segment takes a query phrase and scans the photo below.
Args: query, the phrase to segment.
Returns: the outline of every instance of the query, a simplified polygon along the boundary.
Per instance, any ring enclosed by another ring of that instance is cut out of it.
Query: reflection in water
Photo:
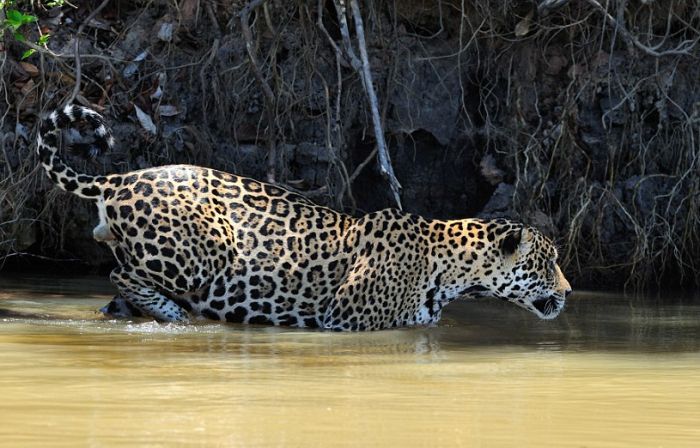
[[[54,444],[63,440],[67,446],[117,443],[159,445],[210,443],[228,446],[283,445],[537,446],[696,446],[700,436],[700,299],[661,300],[578,293],[558,320],[543,322],[514,307],[492,301],[452,304],[438,327],[351,334],[207,323],[185,325],[105,320],[93,311],[109,300],[111,289],[103,281],[40,279],[0,280],[0,440],[9,446]]]

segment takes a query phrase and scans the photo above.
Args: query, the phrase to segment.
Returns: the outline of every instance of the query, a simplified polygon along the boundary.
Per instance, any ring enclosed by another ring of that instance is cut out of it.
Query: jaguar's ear
[[[519,229],[510,231],[502,238],[500,245],[501,250],[504,255],[507,256],[514,254],[518,248],[522,240],[523,234],[523,228]]]

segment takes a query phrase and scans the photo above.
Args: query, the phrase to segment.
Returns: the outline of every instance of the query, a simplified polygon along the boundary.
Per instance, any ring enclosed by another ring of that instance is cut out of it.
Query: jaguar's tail
[[[48,175],[60,188],[84,198],[95,199],[102,194],[102,185],[108,180],[103,176],[95,176],[76,172],[66,165],[58,153],[58,144],[61,130],[69,127],[72,123],[84,120],[93,131],[96,139],[94,146],[91,150],[107,151],[113,147],[114,140],[101,115],[94,111],[84,107],[72,105],[67,105],[61,109],[54,110],[43,122],[37,137],[37,152],[41,163]]]

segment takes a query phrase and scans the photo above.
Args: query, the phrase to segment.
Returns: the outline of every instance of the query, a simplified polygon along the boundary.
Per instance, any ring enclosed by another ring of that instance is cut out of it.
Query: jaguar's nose
[[[572,293],[572,289],[571,288],[567,288],[565,291],[565,297],[567,297]]]

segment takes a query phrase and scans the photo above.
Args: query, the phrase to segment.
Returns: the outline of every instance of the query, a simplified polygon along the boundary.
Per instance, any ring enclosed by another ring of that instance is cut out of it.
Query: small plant
[[[18,42],[26,42],[26,38],[20,30],[23,26],[37,22],[37,17],[14,8],[14,0],[0,0],[0,11],[6,12],[0,23],[0,31],[10,30],[15,38]],[[38,40],[35,44],[44,47],[48,42],[50,36],[47,34],[41,34]],[[22,54],[21,59],[24,60],[36,52],[32,47]],[[63,0],[47,2],[46,6],[51,7],[63,5]]]

